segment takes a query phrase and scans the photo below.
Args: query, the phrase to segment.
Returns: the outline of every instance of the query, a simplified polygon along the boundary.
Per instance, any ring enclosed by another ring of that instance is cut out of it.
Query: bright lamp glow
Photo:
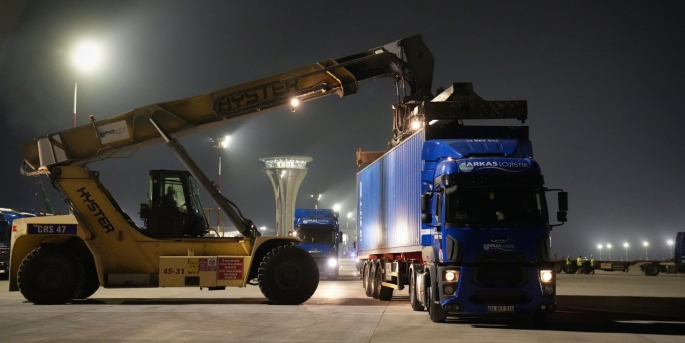
[[[540,270],[540,278],[543,283],[548,283],[552,281],[553,277],[553,272],[550,270]]]
[[[335,204],[333,207],[333,209],[335,212],[339,212],[339,211],[341,207],[339,204]]]
[[[446,271],[445,272],[445,281],[451,282],[455,282],[458,281],[459,276],[459,272],[455,270],[448,270]]]
[[[102,59],[102,51],[101,47],[96,44],[92,42],[82,42],[73,50],[71,56],[71,60],[72,66],[84,71],[90,71],[96,68]]]
[[[223,148],[227,148],[229,145],[231,138],[230,136],[226,135],[224,138],[220,139],[220,146]]]
[[[329,258],[327,262],[328,266],[332,268],[336,267],[338,263],[336,258]]]
[[[411,129],[415,131],[421,128],[422,126],[422,125],[421,121],[417,120],[412,120],[411,123]]]
[[[300,102],[299,99],[295,98],[292,98],[290,102],[290,105],[293,107],[295,107],[299,106]]]

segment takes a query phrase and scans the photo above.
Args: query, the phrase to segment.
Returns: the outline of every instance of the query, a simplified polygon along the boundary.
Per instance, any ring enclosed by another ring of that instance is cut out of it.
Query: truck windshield
[[[539,187],[489,187],[481,186],[477,187],[459,186],[456,190],[446,195],[446,209],[445,218],[447,222],[459,225],[473,226],[480,225],[486,226],[503,225],[525,226],[542,225],[547,222],[547,208],[543,189]]]
[[[306,243],[330,244],[334,242],[334,229],[332,225],[298,225],[298,228],[295,234]]]

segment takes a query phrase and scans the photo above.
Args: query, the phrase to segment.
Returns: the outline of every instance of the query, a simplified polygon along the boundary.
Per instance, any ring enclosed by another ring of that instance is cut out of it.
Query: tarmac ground
[[[558,275],[558,309],[545,326],[536,326],[521,318],[466,317],[448,318],[447,323],[431,323],[427,312],[415,312],[410,309],[407,291],[396,291],[391,301],[381,301],[366,297],[350,261],[344,262],[340,279],[335,281],[322,279],[314,296],[302,305],[292,306],[269,305],[256,286],[215,291],[183,288],[100,289],[89,299],[65,305],[39,306],[27,302],[20,293],[8,291],[8,281],[0,281],[0,342],[343,342],[532,342],[685,342],[685,275],[663,275],[648,277],[637,271],[626,273],[597,271],[595,275]]]

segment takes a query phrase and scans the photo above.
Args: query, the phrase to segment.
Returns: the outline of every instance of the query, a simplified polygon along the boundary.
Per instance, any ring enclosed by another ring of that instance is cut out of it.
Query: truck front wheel
[[[264,296],[269,300],[275,304],[282,305],[295,305],[300,304],[308,300],[314,293],[318,287],[319,279],[319,271],[316,262],[310,254],[305,250],[299,247],[291,245],[285,245],[275,248],[265,256],[260,265],[258,272],[259,287]]]
[[[447,314],[439,302],[439,297],[437,293],[438,291],[436,283],[433,283],[432,280],[427,280],[426,282],[431,284],[432,286],[427,289],[429,297],[427,306],[428,308],[430,318],[432,322],[441,323],[446,321]]]
[[[83,264],[72,251],[61,247],[38,247],[29,253],[20,264],[18,271],[17,285],[22,294],[27,300],[36,304],[64,304],[70,302],[79,294],[84,283],[84,268]]]

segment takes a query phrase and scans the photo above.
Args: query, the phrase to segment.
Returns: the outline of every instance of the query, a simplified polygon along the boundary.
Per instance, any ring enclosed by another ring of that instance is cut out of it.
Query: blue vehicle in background
[[[325,276],[330,280],[334,280],[338,278],[339,274],[339,245],[341,241],[341,235],[339,227],[339,214],[335,211],[331,209],[296,209],[295,213],[294,230],[293,235],[303,240],[303,242],[298,244],[313,256],[317,263],[320,275]]]
[[[36,210],[18,209],[19,210],[4,208],[0,208],[0,279],[5,279],[8,277],[9,259],[12,225],[14,219],[28,217],[33,217],[37,216]]]

